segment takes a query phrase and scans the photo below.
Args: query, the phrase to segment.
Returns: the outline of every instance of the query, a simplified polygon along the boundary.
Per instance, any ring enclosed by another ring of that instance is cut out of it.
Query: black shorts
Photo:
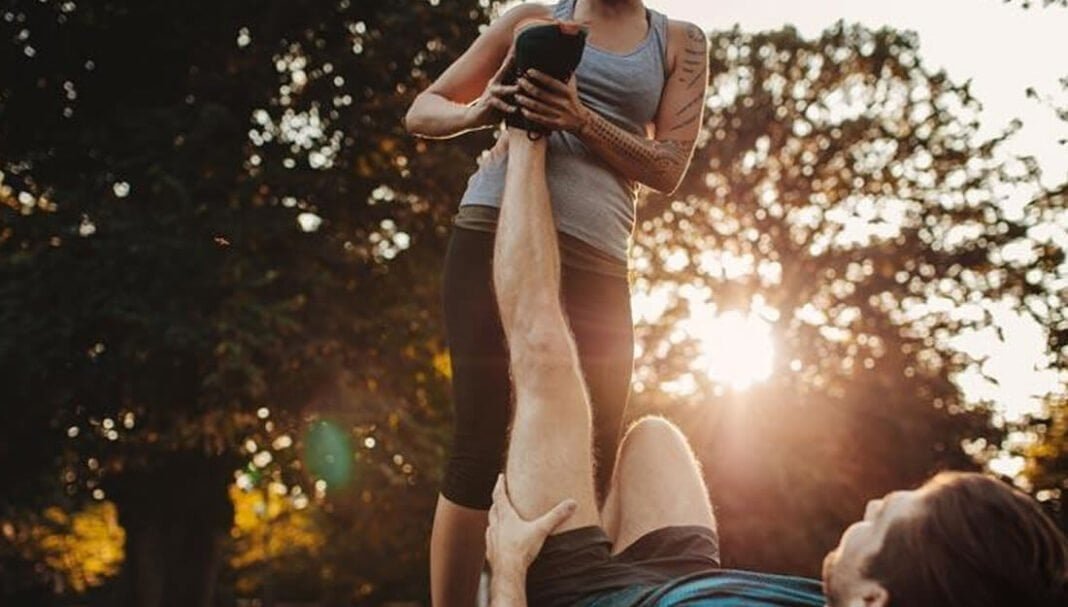
[[[597,595],[634,586],[657,586],[679,577],[720,568],[719,539],[715,530],[702,526],[679,526],[662,528],[645,534],[616,556],[611,556],[611,542],[601,527],[590,526],[549,537],[528,572],[527,581],[528,604],[540,607],[570,606]]]

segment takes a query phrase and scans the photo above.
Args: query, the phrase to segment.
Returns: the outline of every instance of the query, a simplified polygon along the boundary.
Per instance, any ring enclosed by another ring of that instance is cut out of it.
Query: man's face
[[[823,566],[823,576],[824,592],[831,607],[880,607],[887,604],[888,594],[877,582],[864,578],[863,567],[881,548],[888,528],[895,522],[915,515],[922,506],[923,489],[912,491],[899,491],[888,494],[882,499],[871,500],[867,506],[863,520],[852,525],[843,533],[838,546],[826,556]]]

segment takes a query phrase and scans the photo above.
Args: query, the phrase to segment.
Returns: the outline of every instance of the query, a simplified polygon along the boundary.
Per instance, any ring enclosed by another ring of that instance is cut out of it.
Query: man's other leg
[[[661,528],[676,526],[700,526],[715,530],[716,525],[707,490],[702,477],[699,465],[684,435],[674,424],[660,417],[646,417],[636,422],[630,427],[622,441],[610,490],[603,511],[604,526],[613,543],[613,553],[618,554],[644,535]]]
[[[510,128],[508,170],[498,225],[494,258],[494,281],[502,323],[507,337],[516,402],[506,466],[507,487],[513,504],[524,519],[540,516],[564,499],[571,498],[579,503],[576,512],[557,532],[600,524],[594,488],[589,401],[578,364],[575,344],[566,323],[560,297],[560,268],[558,244],[545,175],[546,138],[531,142],[524,131]]]

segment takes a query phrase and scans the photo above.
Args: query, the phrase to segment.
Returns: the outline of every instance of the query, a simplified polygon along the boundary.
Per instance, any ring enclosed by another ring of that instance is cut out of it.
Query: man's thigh
[[[603,515],[605,527],[613,541],[613,553],[619,554],[645,535],[658,530],[671,527],[703,527],[715,532],[716,524],[709,498],[698,464],[686,439],[674,425],[661,418],[644,418],[631,426],[623,440],[611,489]]]

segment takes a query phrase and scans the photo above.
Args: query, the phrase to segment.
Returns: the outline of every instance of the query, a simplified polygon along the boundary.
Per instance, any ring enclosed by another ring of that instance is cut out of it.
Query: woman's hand
[[[548,128],[576,133],[580,132],[589,120],[590,112],[581,101],[578,95],[576,80],[573,75],[567,84],[537,70],[531,69],[517,82],[521,90],[516,97],[524,117]]]
[[[525,579],[527,569],[539,553],[547,536],[575,512],[577,504],[574,500],[565,500],[544,515],[531,521],[527,521],[521,518],[512,505],[508,496],[503,475],[499,475],[493,494],[494,501],[489,513],[489,526],[486,532],[487,558],[495,577],[502,576],[512,580]]]
[[[465,121],[469,126],[468,128],[479,128],[492,125],[500,121],[505,113],[512,113],[519,109],[503,100],[505,97],[518,92],[518,85],[504,85],[503,81],[509,70],[514,69],[514,46],[508,53],[498,70],[489,81],[484,91],[472,104],[468,106]]]

